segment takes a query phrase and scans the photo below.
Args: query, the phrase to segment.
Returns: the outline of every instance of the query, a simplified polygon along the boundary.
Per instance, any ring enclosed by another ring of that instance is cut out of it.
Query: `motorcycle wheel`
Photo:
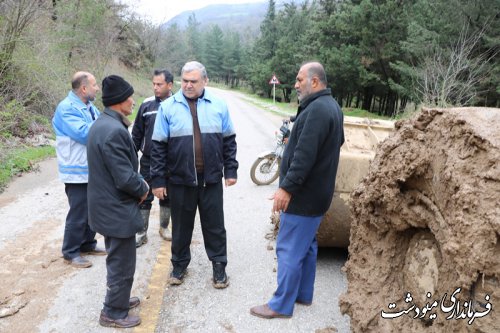
[[[274,154],[269,154],[264,157],[258,158],[253,164],[250,170],[250,175],[253,182],[257,185],[268,185],[275,181],[278,178],[281,161],[281,159]]]

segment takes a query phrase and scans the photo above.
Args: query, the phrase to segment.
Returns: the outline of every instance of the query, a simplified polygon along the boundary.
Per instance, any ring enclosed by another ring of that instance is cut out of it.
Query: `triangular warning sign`
[[[277,79],[276,75],[273,75],[270,81],[269,80],[269,84],[280,84],[279,80]]]

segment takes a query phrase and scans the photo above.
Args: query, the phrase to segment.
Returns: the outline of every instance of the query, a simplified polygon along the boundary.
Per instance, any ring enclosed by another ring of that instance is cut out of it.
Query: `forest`
[[[93,72],[99,82],[107,74],[120,74],[132,82],[138,94],[144,96],[151,94],[149,80],[153,68],[168,68],[177,78],[183,64],[188,60],[197,60],[205,64],[211,81],[234,88],[243,88],[264,97],[271,97],[272,86],[267,83],[274,72],[282,83],[277,86],[280,102],[297,103],[293,87],[298,68],[305,60],[318,60],[324,64],[333,94],[343,107],[361,109],[391,118],[424,105],[445,107],[452,106],[483,106],[500,107],[500,0],[329,0],[289,1],[278,7],[275,0],[269,0],[258,34],[250,35],[227,26],[202,25],[192,13],[186,27],[155,25],[135,15],[131,8],[111,0],[0,0],[0,163],[6,150],[20,139],[50,130],[50,120],[56,105],[68,93],[71,74],[78,69]]]

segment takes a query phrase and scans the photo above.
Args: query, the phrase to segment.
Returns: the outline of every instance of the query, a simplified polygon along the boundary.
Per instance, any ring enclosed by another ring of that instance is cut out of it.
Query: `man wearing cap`
[[[138,172],[138,160],[134,145],[127,128],[131,123],[127,118],[132,112],[134,101],[131,96],[134,92],[133,87],[120,76],[110,75],[102,81],[102,100],[105,110],[90,130],[87,148],[89,168],[88,199],[90,227],[104,236],[108,256],[106,261],[107,273],[107,291],[99,322],[102,326],[123,328],[137,326],[141,322],[139,316],[129,315],[129,309],[138,306],[141,301],[136,297],[130,298],[136,263],[135,233],[142,229],[143,224],[138,205],[146,198],[150,188]]]
[[[58,162],[59,178],[65,185],[65,191],[68,199],[69,209],[66,217],[62,249],[63,258],[65,262],[75,267],[84,268],[92,266],[91,262],[81,254],[106,255],[105,250],[96,246],[95,232],[90,229],[88,222],[87,195],[88,170],[86,148],[89,130],[96,119],[99,115],[99,111],[92,102],[95,98],[99,88],[95,78],[91,73],[80,71],[74,74],[71,81],[72,89],[66,98],[60,102],[56,109],[52,122],[56,137],[56,149]]]

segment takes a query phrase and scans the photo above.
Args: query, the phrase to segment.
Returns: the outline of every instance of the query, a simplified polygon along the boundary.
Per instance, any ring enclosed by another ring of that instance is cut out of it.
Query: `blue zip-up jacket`
[[[88,183],[88,168],[86,147],[89,130],[94,121],[92,118],[92,111],[96,120],[100,112],[91,102],[87,105],[71,90],[67,97],[61,101],[57,107],[53,118],[52,123],[56,136],[56,150],[58,161],[59,179],[65,183]]]
[[[188,103],[181,90],[173,96],[162,102],[157,114],[152,138],[153,142],[151,157],[151,166],[152,188],[166,187],[168,182],[180,185],[197,186],[198,182],[195,164],[193,121]],[[201,135],[204,166],[204,182],[209,184],[218,183],[223,178],[237,178],[238,163],[236,159],[237,146],[235,138],[236,136],[226,103],[205,89],[204,94],[197,100],[197,111]]]

